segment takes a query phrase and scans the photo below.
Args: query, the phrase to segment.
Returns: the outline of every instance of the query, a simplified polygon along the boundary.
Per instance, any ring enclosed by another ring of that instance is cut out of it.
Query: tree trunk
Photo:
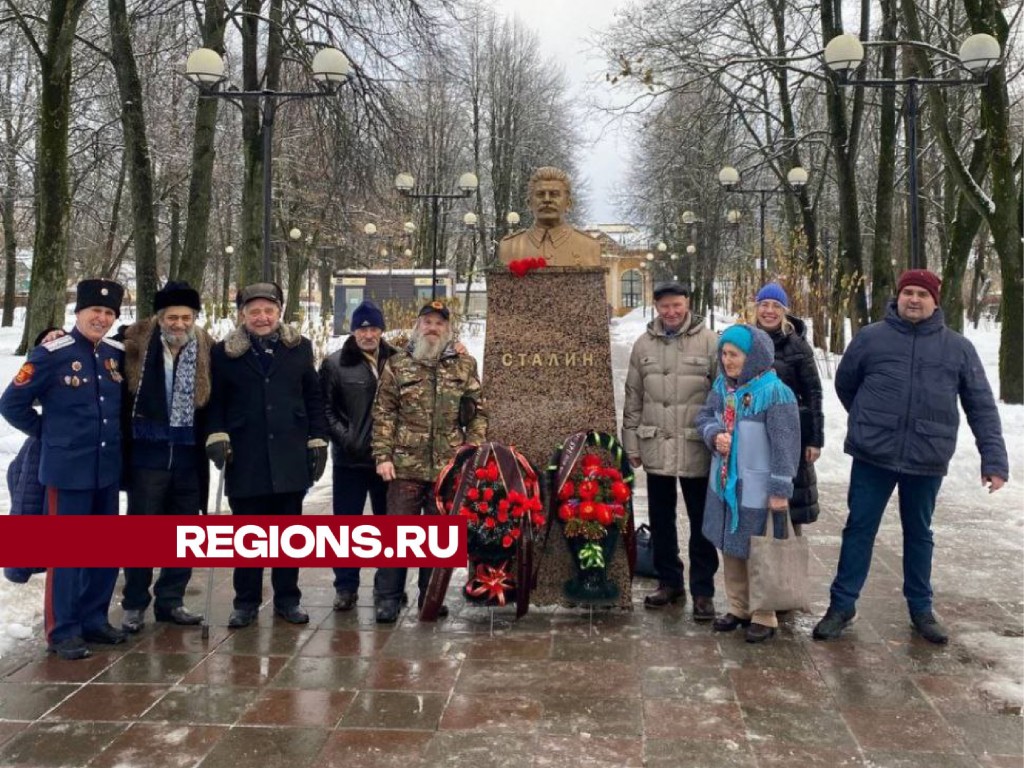
[[[108,0],[108,11],[110,19],[111,57],[116,76],[120,100],[122,129],[124,136],[129,188],[131,192],[136,270],[136,302],[138,317],[149,315],[157,288],[157,251],[155,233],[153,178],[144,116],[142,87],[135,61],[125,0]]]
[[[941,304],[947,326],[962,333],[964,315],[963,284],[973,244],[984,218],[970,203],[965,195],[957,194],[956,213],[950,228],[949,248],[942,271]],[[988,162],[988,143],[985,136],[980,136],[975,139],[969,168],[972,178],[983,180]]]
[[[2,210],[2,225],[4,244],[5,275],[3,301],[2,327],[9,327],[13,326],[16,296],[17,238],[14,209],[17,195],[17,156],[13,128],[10,116],[5,116],[5,155],[3,159],[4,167],[4,196]]]
[[[16,353],[25,354],[32,339],[49,326],[63,326],[67,296],[67,257],[71,201],[69,192],[68,139],[71,103],[72,50],[76,28],[88,0],[54,0],[48,5],[46,49],[36,48],[40,61],[39,131],[37,140],[34,250],[27,315],[22,338]]]
[[[187,207],[185,236],[178,273],[179,278],[202,291],[207,258],[209,221],[211,208],[218,99],[198,99],[194,125],[194,135]],[[224,0],[206,0],[203,24],[203,45],[224,55],[224,37],[227,20],[227,12]],[[230,259],[225,257],[226,275],[230,275]]]
[[[895,200],[895,182],[897,127],[896,88],[882,88],[880,96],[878,161],[875,208],[875,234],[871,252],[872,276],[870,320],[877,321],[884,317],[889,299],[894,295],[896,285],[892,264],[893,244],[892,240],[893,224],[893,208]],[[896,18],[894,0],[883,0],[882,7],[884,18],[880,39],[891,41],[896,39]],[[882,49],[881,79],[894,80],[896,75],[896,46],[888,46]]]

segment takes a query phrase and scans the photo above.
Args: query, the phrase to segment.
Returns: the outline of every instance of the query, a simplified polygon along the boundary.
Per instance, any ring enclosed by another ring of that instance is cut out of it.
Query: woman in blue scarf
[[[778,623],[774,611],[750,613],[747,562],[751,535],[762,535],[770,510],[787,510],[800,453],[800,421],[795,396],[773,371],[774,347],[769,335],[750,325],[735,325],[724,331],[718,343],[719,373],[706,403],[695,423],[704,442],[714,451],[703,528],[704,536],[721,551],[729,612],[713,621],[715,631],[731,631],[740,626],[746,627],[746,642],[762,642],[773,636]],[[776,535],[783,535],[785,517],[773,514]]]

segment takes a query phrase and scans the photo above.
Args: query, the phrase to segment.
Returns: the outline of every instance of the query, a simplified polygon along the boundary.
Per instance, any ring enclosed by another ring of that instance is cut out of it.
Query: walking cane
[[[210,616],[212,612],[212,598],[214,578],[214,567],[211,565],[208,569],[208,575],[206,589],[206,602],[201,631],[201,636],[204,641],[209,638],[210,626]],[[222,503],[225,478],[225,472],[222,468],[219,473],[219,477],[214,515],[220,516]]]

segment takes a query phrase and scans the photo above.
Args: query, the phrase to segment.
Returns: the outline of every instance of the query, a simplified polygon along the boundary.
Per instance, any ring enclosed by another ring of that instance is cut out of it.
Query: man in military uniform
[[[0,399],[0,413],[12,426],[42,441],[39,479],[45,488],[48,515],[117,515],[121,467],[120,412],[124,347],[105,336],[119,314],[124,287],[109,280],[91,279],[78,283],[75,309],[76,323],[70,333],[35,348]],[[108,609],[118,573],[118,568],[51,568],[46,571],[45,622],[48,650],[70,661],[90,656],[86,642],[105,644],[124,643],[124,635],[109,624]],[[36,400],[42,405],[42,416],[32,408]]]
[[[572,267],[601,267],[600,245],[597,240],[565,223],[562,219],[572,206],[571,187],[568,175],[560,169],[552,167],[542,167],[535,170],[528,183],[528,203],[534,217],[534,225],[527,230],[506,236],[499,245],[499,255],[503,263],[507,264],[518,259],[541,256],[545,258],[549,266]]]
[[[388,515],[414,515],[434,512],[433,483],[461,444],[479,444],[485,441],[487,422],[475,358],[457,351],[451,340],[449,311],[441,302],[433,301],[420,310],[416,327],[407,348],[390,358],[382,371],[374,408],[372,451],[378,475],[388,483]],[[378,569],[375,582],[378,624],[396,622],[407,572],[405,568]],[[430,569],[420,568],[418,576],[419,594],[418,605],[422,607],[430,577]],[[446,616],[448,611],[443,605],[437,615]]]

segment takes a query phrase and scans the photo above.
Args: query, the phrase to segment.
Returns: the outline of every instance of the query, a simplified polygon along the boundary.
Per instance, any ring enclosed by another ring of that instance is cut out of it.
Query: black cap
[[[91,307],[104,307],[113,310],[115,316],[120,317],[120,308],[124,292],[123,286],[114,281],[103,279],[87,279],[79,282],[77,286],[75,312]]]
[[[169,281],[162,289],[155,294],[154,301],[154,311],[158,312],[172,306],[193,308],[198,314],[202,308],[199,293],[186,282]]]
[[[690,289],[686,286],[676,281],[666,281],[656,284],[653,290],[653,298],[656,301],[667,295],[672,295],[690,297]]]
[[[437,313],[447,322],[450,318],[450,312],[443,302],[435,300],[424,305],[421,309],[418,314],[419,317],[432,313]]]
[[[240,309],[249,302],[256,299],[263,299],[277,303],[279,306],[283,305],[283,292],[281,288],[277,283],[271,282],[261,282],[246,286],[239,290],[236,297],[236,305]]]

